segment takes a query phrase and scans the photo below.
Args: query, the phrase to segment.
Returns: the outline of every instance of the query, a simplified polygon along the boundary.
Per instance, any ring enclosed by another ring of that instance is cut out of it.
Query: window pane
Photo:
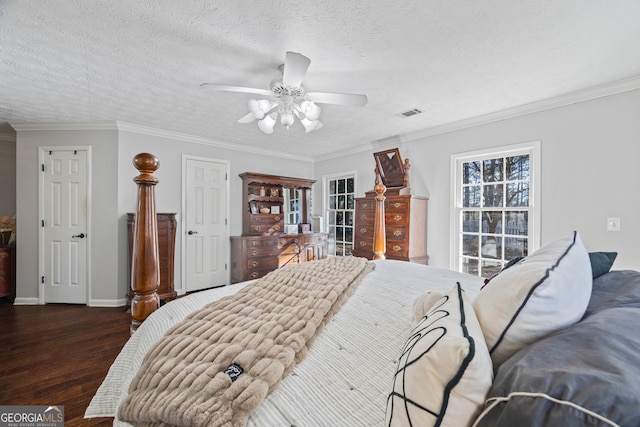
[[[329,183],[329,194],[336,194],[336,181],[334,180],[330,180]]]
[[[473,162],[467,162],[462,165],[462,172],[463,176],[462,183],[465,184],[473,184],[480,183],[480,162],[477,161]]]
[[[505,234],[512,235],[517,235],[528,236],[528,212],[520,212],[506,211],[505,213],[506,223]]]
[[[345,181],[344,179],[340,179],[339,181],[338,179],[338,194],[344,194],[346,188]]]
[[[344,225],[344,212],[340,211],[337,211],[336,214],[336,224],[339,225]]]
[[[515,156],[506,158],[507,166],[507,180],[529,180],[529,155],[523,155],[521,156]]]
[[[483,233],[494,234],[503,234],[502,225],[502,211],[485,211],[482,216],[482,229]]]
[[[349,242],[353,241],[353,228],[351,227],[345,227],[344,230],[345,235],[344,238],[345,242]]]
[[[355,191],[355,182],[354,178],[348,178],[347,181],[347,193],[354,193]]]
[[[498,158],[496,159],[492,159],[484,160],[483,165],[483,182],[497,182],[503,180],[503,158]]]
[[[352,253],[353,248],[352,244],[345,244],[344,247],[344,255],[346,256],[350,256]]]
[[[355,209],[355,200],[354,195],[351,194],[347,196],[347,209]]]
[[[346,211],[344,212],[345,218],[344,222],[346,225],[353,226],[353,220],[354,212],[350,211]]]
[[[472,235],[463,234],[462,251],[463,255],[474,256],[478,256],[479,238],[478,236]]]
[[[529,182],[520,182],[516,183],[507,183],[507,201],[506,206],[513,207],[524,207],[529,206]]]
[[[462,207],[480,207],[480,186],[471,186],[469,187],[463,187]]]
[[[476,275],[476,277],[479,273],[478,266],[478,260],[474,259],[464,258],[462,260],[462,271],[469,274]]]
[[[336,209],[336,196],[330,196],[329,199],[329,208],[332,209]]]
[[[488,236],[482,236],[482,248],[481,253],[482,257],[495,258],[502,259],[502,237]]]
[[[333,240],[335,240],[335,226],[331,226],[327,227],[329,228],[328,233],[329,231],[329,238]]]
[[[337,228],[336,226],[336,241],[339,242],[344,241],[344,227],[342,227],[338,226]]]
[[[495,184],[493,185],[485,185],[483,188],[483,207],[503,207],[503,184]]]
[[[346,196],[344,195],[339,195],[338,198],[338,209],[345,209],[346,207]]]
[[[503,263],[496,261],[483,261],[481,275],[486,278],[490,277],[500,272],[502,268]]]
[[[528,238],[505,237],[505,251],[504,258],[506,262],[516,257],[523,257],[528,255]]]
[[[480,212],[463,212],[463,232],[479,232]]]
[[[335,251],[335,255],[338,256],[342,256],[344,255],[343,246],[342,244],[336,244]]]

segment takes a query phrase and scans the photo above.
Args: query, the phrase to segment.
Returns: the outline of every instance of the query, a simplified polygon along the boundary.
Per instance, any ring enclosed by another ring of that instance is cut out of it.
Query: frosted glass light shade
[[[269,114],[271,115],[267,115],[264,119],[258,121],[258,125],[259,129],[265,133],[269,134],[273,133],[273,129],[276,122],[276,120],[274,116],[274,114]]]
[[[302,118],[303,119],[300,119],[301,125],[302,123],[305,128],[306,133],[307,133],[313,130],[318,129],[322,127],[322,123],[320,121],[316,120],[310,120],[306,118]]]
[[[290,111],[283,111],[281,115],[281,122],[283,126],[288,129],[294,124],[294,117],[292,112]]]
[[[303,114],[307,118],[312,121],[318,120],[319,116],[320,116],[321,110],[313,101],[308,101],[306,100],[300,103],[300,109]]]
[[[267,100],[260,100],[250,99],[248,102],[249,109],[252,114],[258,119],[263,119],[265,115],[271,108],[271,102]]]

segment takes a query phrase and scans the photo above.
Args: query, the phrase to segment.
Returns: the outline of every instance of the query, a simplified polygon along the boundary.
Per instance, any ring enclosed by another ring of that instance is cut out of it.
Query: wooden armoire
[[[428,198],[411,194],[408,171],[410,166],[408,160],[402,161],[398,148],[374,153],[374,158],[376,162],[376,173],[387,188],[385,195],[385,204],[386,258],[424,264],[428,264],[427,245],[427,216]],[[374,251],[375,192],[372,190],[365,193],[365,197],[356,198],[356,206],[354,228],[354,247],[352,255],[373,259]]]

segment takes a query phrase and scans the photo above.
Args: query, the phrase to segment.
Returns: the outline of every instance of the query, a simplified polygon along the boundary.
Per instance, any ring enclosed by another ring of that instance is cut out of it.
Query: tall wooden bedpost
[[[380,181],[378,168],[376,166],[375,175],[376,173],[375,186],[374,188],[376,193],[375,198],[376,202],[374,230],[374,253],[373,260],[384,260],[386,251],[386,239],[385,216],[384,202],[386,198],[384,194],[386,190],[385,185]]]
[[[140,153],[134,157],[133,164],[140,173],[133,181],[138,185],[138,196],[134,227],[133,250],[131,262],[131,285],[133,296],[131,303],[132,322],[130,328],[131,335],[135,332],[140,324],[154,311],[159,307],[160,300],[157,291],[159,284],[160,273],[159,267],[157,219],[156,215],[155,192],[155,185],[160,181],[152,175],[159,168],[159,160],[154,155],[147,153]]]

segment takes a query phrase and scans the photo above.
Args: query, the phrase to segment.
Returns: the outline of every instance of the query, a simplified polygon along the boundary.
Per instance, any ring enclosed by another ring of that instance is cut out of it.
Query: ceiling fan
[[[308,133],[323,126],[319,119],[321,109],[315,103],[355,106],[364,106],[367,102],[367,96],[358,94],[319,92],[306,92],[302,85],[303,80],[311,60],[298,52],[286,52],[285,63],[279,67],[282,72],[282,79],[272,81],[269,89],[263,89],[205,83],[200,85],[220,91],[251,93],[270,97],[271,99],[264,99],[260,100],[252,99],[248,101],[250,113],[237,121],[241,123],[249,123],[255,120],[259,120],[258,127],[267,134],[271,134],[279,114],[282,125],[288,130],[294,123],[294,117],[298,118]]]

